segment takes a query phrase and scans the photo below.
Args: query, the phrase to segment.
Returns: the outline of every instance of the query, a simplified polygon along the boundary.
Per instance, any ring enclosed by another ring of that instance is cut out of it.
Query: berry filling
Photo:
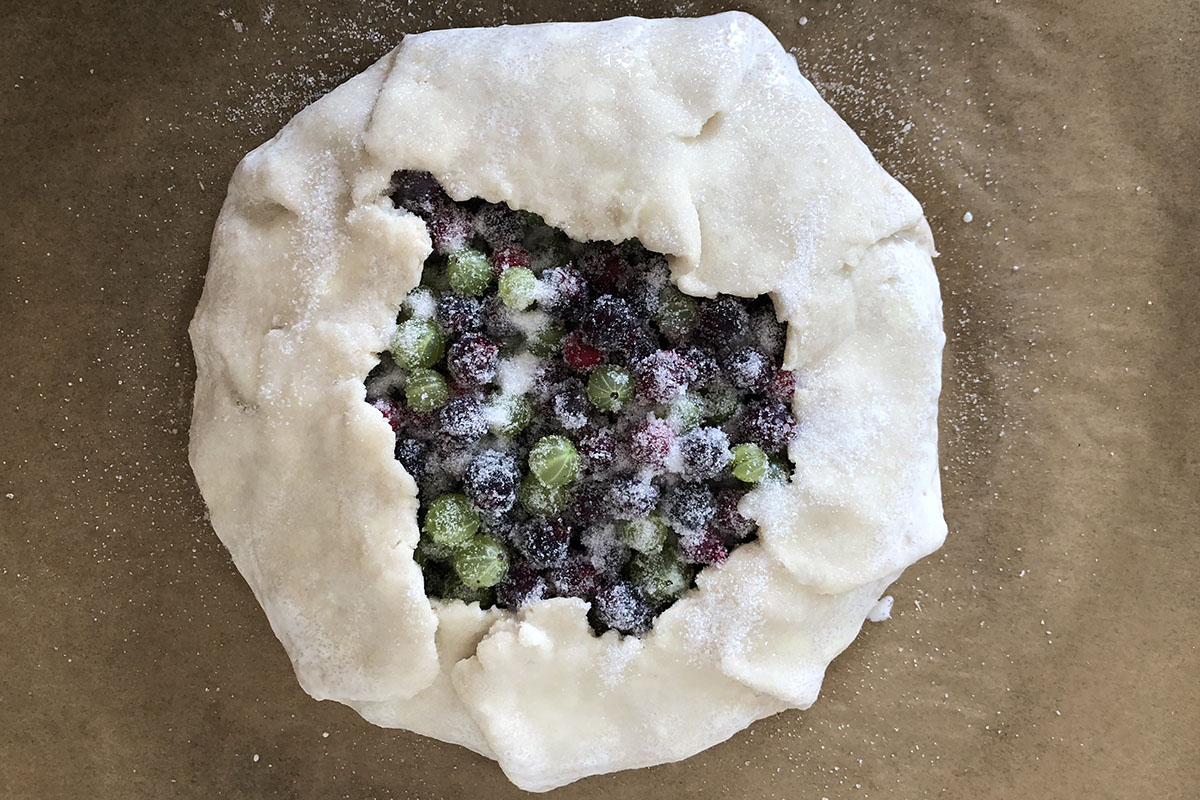
[[[665,259],[635,241],[576,243],[532,214],[477,200],[453,202],[428,173],[401,172],[394,178],[392,202],[424,219],[433,245],[418,287],[405,299],[390,346],[366,379],[366,400],[380,412],[396,434],[395,455],[417,484],[421,538],[414,556],[423,571],[427,596],[515,608],[555,596],[588,600],[592,629],[638,635],[650,629],[656,617],[693,586],[699,569],[725,561],[732,549],[756,536],[756,525],[737,510],[741,497],[761,482],[790,480],[787,447],[798,425],[789,408],[796,375],[782,368],[785,333],[767,298],[693,298],[673,287]]]

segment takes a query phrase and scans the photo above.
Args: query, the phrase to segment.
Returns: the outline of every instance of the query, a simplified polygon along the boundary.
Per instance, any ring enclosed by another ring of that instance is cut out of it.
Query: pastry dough
[[[769,31],[747,14],[733,12],[700,19],[635,20],[431,32],[410,37],[375,65],[311,106],[239,164],[216,228],[206,287],[191,329],[198,371],[190,457],[215,529],[262,605],[310,695],[351,705],[370,721],[438,737],[495,758],[518,787],[541,792],[588,775],[681,759],[725,739],[757,718],[814,702],[827,664],[852,640],[880,595],[905,567],[939,547],[945,535],[939,488],[936,418],[943,336],[931,237],[919,206],[816,93]],[[394,207],[387,193],[392,174],[401,169],[430,171],[456,200],[478,197],[536,213],[577,240],[638,240],[668,256],[675,284],[695,296],[770,294],[789,331],[784,364],[801,378],[792,404],[802,430],[790,448],[794,480],[750,492],[741,510],[758,522],[760,538],[700,574],[697,588],[667,610],[642,638],[591,634],[583,600],[553,598],[516,612],[427,599],[411,552],[418,541],[416,485],[393,455],[394,434],[364,398],[363,380],[394,331],[398,307],[418,279],[432,243],[420,219]]]

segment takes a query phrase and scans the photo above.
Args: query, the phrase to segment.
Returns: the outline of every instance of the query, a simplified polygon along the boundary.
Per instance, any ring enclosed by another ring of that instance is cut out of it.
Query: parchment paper
[[[763,2],[739,3],[769,24],[830,101],[925,204],[938,237],[948,336],[941,433],[949,543],[896,583],[894,619],[868,628],[832,668],[817,706],[765,720],[723,745],[680,764],[587,780],[554,793],[564,798],[1194,798],[1200,790],[1200,625],[1198,579],[1197,234],[1199,15],[1195,2],[998,0]],[[308,102],[372,63],[408,32],[438,27],[621,15],[695,15],[727,8],[714,3],[412,2],[104,2],[8,0],[0,14],[0,163],[4,164],[0,274],[0,798],[302,797],[517,798],[494,764],[456,747],[368,725],[343,706],[311,701],[299,688],[256,603],[208,526],[185,457],[194,370],[185,328],[201,291],[211,228],[233,166]]]

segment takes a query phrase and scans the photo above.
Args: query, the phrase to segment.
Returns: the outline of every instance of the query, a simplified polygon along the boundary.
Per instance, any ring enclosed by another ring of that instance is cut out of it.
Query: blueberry
[[[634,476],[622,476],[611,481],[608,492],[608,512],[611,517],[618,520],[633,520],[647,517],[658,505],[659,489],[654,484],[640,479]]]
[[[479,509],[495,514],[507,511],[513,507],[516,501],[520,475],[517,461],[512,455],[494,450],[485,450],[473,459],[464,475],[464,488],[468,496]]]
[[[395,457],[419,485],[431,476],[431,468],[435,466],[434,462],[429,458],[430,448],[428,443],[412,438],[400,438],[396,440],[395,451]]]
[[[539,299],[539,306],[554,316],[569,322],[577,322],[583,315],[587,309],[588,291],[586,282],[578,272],[570,267],[553,267],[544,271],[541,276],[542,294]]]
[[[757,347],[773,361],[778,361],[782,359],[786,341],[786,326],[778,321],[773,308],[769,306],[760,306],[751,313],[751,330]]]
[[[742,438],[760,445],[765,452],[773,453],[782,449],[794,435],[795,421],[785,405],[776,400],[756,400],[746,404],[740,427]]]
[[[544,578],[526,562],[516,561],[510,567],[505,579],[495,587],[497,606],[514,609],[539,602],[548,594],[549,588]]]
[[[685,534],[679,537],[679,558],[686,563],[704,565],[722,563],[728,556],[728,550],[716,531],[710,528],[705,531]]]
[[[563,386],[562,390],[552,398],[552,410],[555,418],[562,427],[570,431],[581,430],[588,422],[588,413],[590,406],[582,385],[574,382]]]
[[[666,498],[664,512],[667,519],[679,532],[700,532],[704,530],[715,514],[716,502],[712,492],[707,486],[697,483],[684,482],[677,485],[670,490]]]
[[[703,342],[712,348],[723,349],[741,344],[748,334],[750,322],[748,311],[740,300],[723,294],[716,299],[704,303],[699,310],[697,332]]]
[[[603,350],[616,350],[633,335],[638,327],[632,311],[625,300],[611,295],[605,295],[598,298],[582,321],[580,328],[585,338],[590,344]]]
[[[669,271],[664,265],[649,268],[632,278],[628,283],[625,295],[636,315],[648,319],[652,319],[657,316],[660,306],[660,297],[664,289],[670,282]]]
[[[670,403],[682,394],[696,374],[694,367],[678,353],[672,350],[660,350],[637,362],[635,375],[637,394],[649,402],[657,404]]]
[[[723,490],[718,495],[714,517],[710,523],[710,528],[715,530],[724,540],[739,542],[748,539],[755,531],[757,527],[754,522],[743,516],[738,509],[738,505],[744,493],[733,490]]]
[[[576,597],[584,599],[592,599],[597,589],[597,570],[581,555],[574,555],[569,557],[562,566],[550,569],[546,573],[547,581],[554,595],[561,597]]]
[[[479,388],[489,383],[495,378],[499,362],[499,345],[478,333],[466,333],[450,347],[447,353],[447,366],[451,376],[460,387]]]
[[[439,415],[439,419],[442,431],[453,439],[472,441],[482,437],[488,432],[488,421],[483,404],[479,397],[472,394],[466,394],[450,399],[442,409]]]
[[[393,176],[391,194],[394,204],[415,214],[425,216],[432,212],[435,207],[450,202],[435,178],[429,172],[407,171],[400,171]]]
[[[676,437],[674,430],[666,421],[655,418],[651,418],[634,426],[630,431],[628,445],[630,456],[635,465],[646,468],[661,468],[668,460]]]
[[[542,519],[535,519],[527,522],[520,527],[515,544],[518,550],[530,565],[538,569],[549,569],[563,566],[567,561],[571,536],[569,527],[559,521],[552,522]]]
[[[451,203],[442,203],[435,206],[425,217],[429,234],[435,251],[443,255],[455,255],[465,250],[469,244],[474,233],[472,220],[468,212],[458,205]],[[452,287],[458,282],[453,279],[453,273],[448,271]],[[456,290],[463,291],[461,287],[455,286]],[[464,292],[472,295],[479,292]]]
[[[766,395],[771,398],[787,404],[792,402],[797,386],[797,377],[795,371],[779,369],[774,371],[765,391]]]
[[[517,324],[515,314],[503,303],[498,296],[489,296],[483,302],[483,327],[488,336],[498,341],[509,341],[520,335],[521,331]]]
[[[490,247],[495,248],[516,242],[523,237],[525,226],[522,216],[502,203],[486,203],[477,210],[474,220],[474,226],[477,233],[487,242]]]
[[[732,456],[727,435],[719,428],[706,427],[693,430],[681,437],[679,447],[683,479],[691,481],[709,480],[721,474],[729,464]]]
[[[577,442],[577,449],[586,462],[587,469],[596,472],[604,470],[611,466],[617,454],[617,439],[608,428],[587,428],[581,434]]]
[[[618,537],[612,525],[604,525],[584,530],[580,539],[586,555],[603,577],[616,577],[629,563],[631,551]]]
[[[614,629],[624,634],[639,635],[649,630],[652,618],[652,609],[641,591],[627,582],[619,581],[607,585],[598,590],[592,606],[592,623],[600,630]]]
[[[651,356],[658,350],[659,344],[658,338],[644,329],[638,328],[627,338],[621,346],[621,351],[630,363],[634,363]]]
[[[454,336],[459,336],[466,333],[480,330],[483,324],[482,304],[477,299],[463,295],[452,293],[447,293],[440,298],[437,305],[437,319],[442,328],[448,333]]]
[[[719,375],[719,368],[716,356],[708,349],[696,346],[686,346],[679,351],[681,356],[691,365],[695,375],[690,385],[696,388],[703,388]]]
[[[610,513],[608,486],[598,482],[592,481],[576,487],[571,500],[568,515],[575,524],[581,527],[585,527],[601,523]]]
[[[433,445],[436,449],[441,472],[456,481],[460,480],[466,472],[475,456],[474,447],[474,442],[468,439],[461,439],[451,436],[441,435],[434,438]]]
[[[590,285],[603,292],[613,291],[622,283],[629,269],[629,264],[612,244],[606,242],[591,244],[585,249],[579,260],[579,268]]]
[[[760,351],[751,347],[741,347],[730,351],[722,359],[722,367],[731,384],[742,391],[751,392],[761,392],[766,388],[772,376],[773,369],[767,357]]]

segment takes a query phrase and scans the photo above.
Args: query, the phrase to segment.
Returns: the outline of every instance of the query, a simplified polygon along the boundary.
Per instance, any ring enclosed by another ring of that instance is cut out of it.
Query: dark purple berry
[[[447,366],[451,376],[460,387],[471,388],[479,388],[489,383],[495,378],[499,362],[499,345],[479,333],[466,333],[450,347],[447,353]]]
[[[708,349],[695,346],[688,346],[679,351],[682,357],[692,365],[695,375],[690,384],[693,388],[703,388],[719,375],[719,368],[716,356]]]
[[[711,490],[704,484],[683,482],[671,488],[666,498],[664,513],[667,519],[675,526],[677,531],[694,533],[704,531],[715,514],[716,501]]]
[[[516,242],[524,235],[524,224],[520,214],[510,209],[503,203],[489,203],[483,205],[476,213],[474,221],[475,230],[493,249]]]
[[[652,482],[642,480],[634,476],[622,476],[614,479],[609,486],[608,495],[608,516],[618,520],[632,520],[646,518],[658,506],[659,490]]]
[[[549,588],[544,578],[528,564],[519,560],[512,563],[504,580],[495,587],[497,606],[513,609],[534,604],[545,598],[549,592]]]
[[[482,437],[488,432],[488,422],[482,401],[475,394],[465,394],[450,399],[438,414],[442,431],[448,436],[458,440],[473,441]]]
[[[616,438],[608,428],[589,428],[584,431],[577,441],[577,449],[585,460],[587,469],[596,472],[607,469],[614,461],[617,451],[617,443]]]
[[[638,328],[623,343],[620,349],[630,363],[635,363],[653,355],[659,349],[659,342],[656,336],[651,335],[648,331]]]
[[[625,581],[619,581],[602,587],[597,591],[592,607],[593,624],[601,630],[614,629],[624,634],[640,635],[649,629],[653,614],[652,609],[640,590]]]
[[[749,347],[741,347],[727,353],[722,360],[722,367],[731,384],[742,391],[751,392],[761,392],[766,388],[772,376],[773,368],[766,356],[756,349]]]
[[[696,374],[694,367],[675,350],[660,350],[637,362],[635,374],[637,394],[651,403],[662,404],[670,403],[682,394]]]
[[[505,270],[515,267],[529,268],[532,263],[532,257],[529,251],[521,244],[503,244],[494,250],[490,259],[497,279]]]
[[[774,371],[765,392],[768,397],[790,406],[797,386],[797,380],[796,373],[789,370],[779,369]]]
[[[433,176],[429,172],[403,171],[398,173],[393,177],[392,200],[396,205],[418,215],[425,216],[431,213],[435,207],[451,202]]]
[[[651,418],[633,427],[629,435],[629,452],[632,460],[638,467],[653,468],[661,468],[669,458],[675,439],[674,429],[663,419]]]
[[[568,516],[575,525],[581,528],[601,523],[610,516],[609,507],[608,486],[599,482],[589,482],[576,487],[570,502]]]
[[[600,245],[593,245],[579,260],[579,268],[589,284],[601,292],[612,292],[622,282],[629,269],[629,265],[613,245],[605,243]]]
[[[778,321],[772,307],[759,307],[751,315],[751,331],[757,347],[761,350],[773,361],[777,361],[782,358],[786,342],[786,326]]]
[[[586,311],[588,296],[587,284],[581,275],[571,267],[554,267],[543,271],[540,279],[544,294],[539,299],[539,307],[558,318],[571,322],[577,322]]]
[[[720,428],[704,427],[688,432],[679,441],[680,458],[683,478],[689,481],[709,480],[718,476],[726,469],[732,457],[728,437]]]
[[[473,441],[444,435],[436,438],[432,443],[436,450],[441,472],[446,476],[457,480],[461,480],[475,456]]]
[[[790,441],[795,431],[795,421],[785,405],[777,400],[756,400],[746,404],[740,427],[742,438],[757,444],[769,453],[777,452]]]
[[[395,447],[395,457],[412,477],[419,484],[431,477],[431,472],[436,466],[433,460],[429,458],[430,446],[425,442],[411,438],[398,438]]]
[[[710,529],[716,532],[724,541],[737,542],[743,541],[756,531],[756,524],[742,515],[738,509],[738,505],[744,493],[732,490],[725,490],[718,493],[715,513],[710,525]]]
[[[580,329],[588,343],[603,350],[617,350],[636,332],[637,324],[629,305],[624,299],[605,294],[596,300],[582,321]]]
[[[470,242],[474,232],[472,219],[467,211],[452,202],[435,206],[426,219],[428,231],[435,251],[443,255],[449,255],[465,248]]]
[[[749,315],[742,301],[729,296],[721,296],[714,300],[704,302],[700,310],[697,333],[708,346],[720,349],[736,346],[744,340],[749,330]]]
[[[516,459],[512,455],[494,450],[485,450],[473,459],[464,476],[464,488],[468,496],[479,509],[494,514],[504,513],[514,507],[516,500],[520,474]]]
[[[588,413],[590,406],[583,387],[573,382],[561,387],[553,397],[551,403],[552,412],[557,422],[568,431],[574,431],[582,429],[588,422]]]
[[[705,565],[723,563],[728,556],[728,550],[717,533],[711,527],[702,532],[685,534],[679,537],[679,552],[680,560],[692,564]]]
[[[437,314],[438,322],[445,331],[452,336],[458,336],[469,332],[478,331],[483,325],[482,305],[479,300],[463,295],[448,293],[439,299],[437,305]]]
[[[597,572],[594,566],[581,555],[569,556],[562,566],[551,569],[546,572],[546,578],[554,595],[560,597],[574,597],[591,600],[597,588]]]
[[[538,569],[546,569],[562,567],[567,561],[571,535],[570,529],[564,524],[558,521],[552,522],[542,519],[533,519],[521,526],[515,542],[517,549],[528,561],[530,565]]]
[[[517,325],[514,312],[505,305],[498,296],[490,296],[483,303],[483,327],[488,336],[496,340],[504,341],[509,340],[519,335],[521,331]]]

